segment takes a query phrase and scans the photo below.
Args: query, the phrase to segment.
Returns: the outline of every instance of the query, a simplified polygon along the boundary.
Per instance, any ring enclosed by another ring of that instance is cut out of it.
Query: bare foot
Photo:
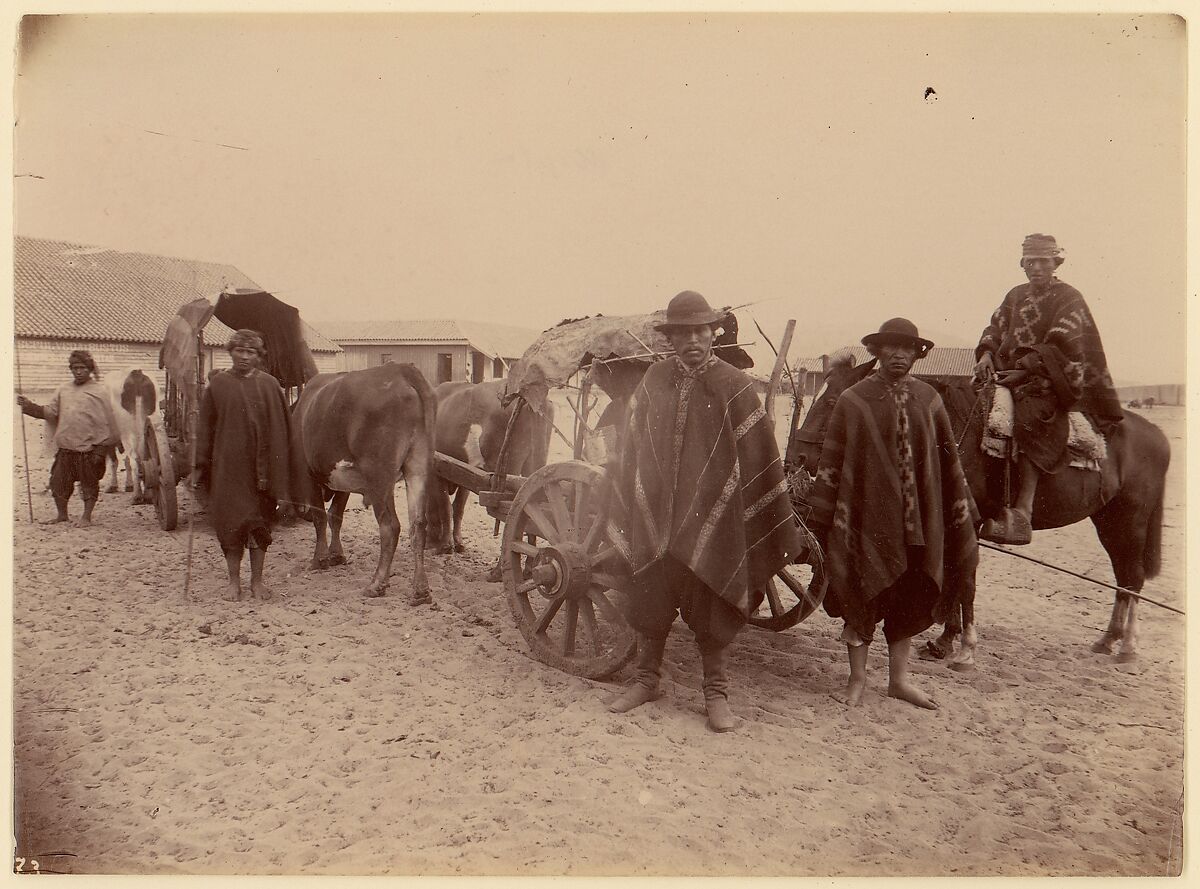
[[[934,710],[938,709],[937,704],[922,692],[910,684],[906,683],[894,683],[889,685],[888,696],[906,701],[916,706],[926,709]]]
[[[858,705],[866,685],[865,679],[850,679],[844,691],[832,693],[831,697],[850,708]]]
[[[92,519],[86,516],[82,516],[73,523],[79,527],[89,527],[92,523]]]
[[[64,515],[65,516],[58,516],[52,519],[39,521],[39,524],[50,525],[69,522],[69,517]]]
[[[232,581],[228,584],[223,596],[224,601],[240,601],[243,597],[242,589],[240,585],[240,581]]]
[[[251,594],[262,601],[270,601],[273,596],[271,589],[264,583],[260,582],[251,584]]]

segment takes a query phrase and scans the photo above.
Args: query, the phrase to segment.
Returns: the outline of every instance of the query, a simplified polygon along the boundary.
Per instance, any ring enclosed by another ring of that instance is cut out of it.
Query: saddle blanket
[[[996,386],[981,444],[984,453],[1000,459],[1016,459],[1017,449],[1013,440],[1014,404],[1012,392],[1004,386]],[[1098,472],[1106,455],[1106,441],[1095,429],[1085,415],[1077,411],[1072,411],[1068,413],[1069,429],[1067,446],[1072,467]]]

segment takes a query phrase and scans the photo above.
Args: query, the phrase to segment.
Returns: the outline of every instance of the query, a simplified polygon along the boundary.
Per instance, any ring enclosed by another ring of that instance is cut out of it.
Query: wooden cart
[[[566,396],[574,414],[573,459],[544,466],[527,477],[507,475],[504,466],[509,437],[507,431],[495,471],[488,472],[437,452],[435,456],[437,474],[448,481],[476,492],[482,505],[503,527],[500,555],[505,592],[519,628],[537,659],[569,673],[594,679],[611,675],[630,661],[636,652],[636,636],[624,617],[626,596],[632,593],[631,579],[606,534],[612,481],[603,463],[614,449],[616,424],[607,425],[652,362],[671,350],[663,335],[652,328],[662,313],[645,316],[594,318],[566,323],[544,333],[510,371],[506,398],[520,400],[507,425],[511,432],[518,410],[542,411],[550,389],[572,388],[568,380],[583,377],[579,387]],[[818,548],[812,540],[805,562],[782,568],[763,592],[763,606],[749,619],[753,625],[780,632],[812,615],[823,599],[825,584]],[[609,408],[591,425],[594,386],[613,399]]]

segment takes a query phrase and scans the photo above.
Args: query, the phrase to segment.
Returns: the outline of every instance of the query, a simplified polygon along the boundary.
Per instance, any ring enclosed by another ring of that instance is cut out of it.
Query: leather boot
[[[659,686],[661,675],[661,665],[666,643],[666,634],[659,636],[649,636],[638,633],[638,649],[633,680],[621,695],[610,704],[609,711],[616,713],[624,713],[660,697]]]
[[[707,715],[707,727],[717,733],[732,731],[737,723],[728,703],[728,647],[710,640],[698,641],[703,667],[703,691]]]

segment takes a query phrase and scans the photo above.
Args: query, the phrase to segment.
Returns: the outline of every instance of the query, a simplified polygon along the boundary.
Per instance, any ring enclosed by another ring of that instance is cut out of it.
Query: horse
[[[1107,438],[1107,455],[1100,472],[1071,468],[1041,478],[1034,506],[1032,526],[1039,530],[1064,527],[1090,518],[1110,561],[1118,587],[1139,594],[1146,579],[1155,577],[1160,570],[1163,506],[1170,447],[1164,432],[1141,416],[1124,410],[1123,419]],[[998,515],[1004,506],[1002,465],[981,452],[981,440],[986,420],[982,399],[969,378],[924,378],[939,392],[951,418],[962,468],[983,518]],[[840,393],[875,370],[875,359],[856,366],[849,351],[836,357],[800,429],[793,433],[788,459],[815,471],[829,418]],[[940,660],[952,652],[955,638],[961,633],[960,648],[949,660],[951,668],[962,671],[973,669],[977,638],[974,615],[974,578],[958,607],[954,608],[941,636],[927,645],[926,654]],[[1118,591],[1107,628],[1091,648],[1094,653],[1116,654],[1118,663],[1136,660],[1137,598]]]

